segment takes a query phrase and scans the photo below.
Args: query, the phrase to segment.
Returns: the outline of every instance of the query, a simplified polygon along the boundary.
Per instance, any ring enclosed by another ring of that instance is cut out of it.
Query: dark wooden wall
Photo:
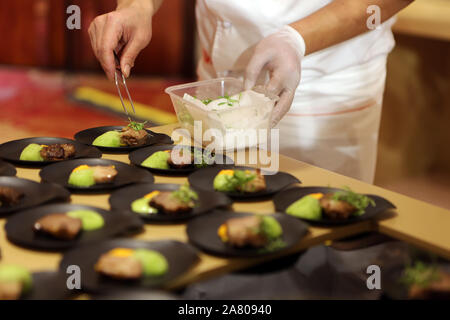
[[[100,71],[100,67],[92,52],[87,31],[90,23],[97,15],[114,10],[116,1],[110,0],[0,0],[0,30],[2,37],[0,44],[0,64],[66,69],[72,71]],[[194,74],[194,0],[170,0],[165,1],[153,20],[153,37],[149,46],[143,50],[137,60],[133,70],[133,74],[155,74],[165,76],[184,76],[189,77]],[[66,8],[73,3],[81,7],[81,30],[67,30],[66,25]]]

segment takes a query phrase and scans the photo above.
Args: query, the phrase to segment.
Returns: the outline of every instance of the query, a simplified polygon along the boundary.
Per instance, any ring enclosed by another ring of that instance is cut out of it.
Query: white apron
[[[302,78],[289,113],[282,120],[278,126],[280,130],[280,153],[287,155],[305,162],[372,183],[374,177],[378,132],[385,79],[385,68],[387,55],[395,45],[391,31],[392,19],[382,24],[379,28],[339,44],[307,56],[302,60]],[[261,39],[275,32],[285,25],[301,19],[328,4],[331,0],[197,0],[196,15],[202,54],[197,70],[200,80],[224,76],[241,77],[250,58],[254,47]]]

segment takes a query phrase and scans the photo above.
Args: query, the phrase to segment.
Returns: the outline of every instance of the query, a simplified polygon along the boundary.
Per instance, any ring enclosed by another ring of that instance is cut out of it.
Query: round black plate
[[[17,165],[25,167],[41,167],[49,164],[69,160],[49,161],[24,161],[20,160],[20,154],[25,147],[32,143],[48,145],[59,143],[59,144],[66,143],[74,144],[76,150],[75,155],[72,159],[83,158],[99,158],[103,155],[100,150],[94,147],[86,145],[70,139],[51,137],[36,137],[34,138],[29,138],[18,140],[10,141],[0,145],[0,157]]]
[[[271,215],[281,224],[283,230],[283,234],[282,238],[286,245],[285,247],[270,252],[252,248],[235,248],[222,242],[217,233],[218,228],[227,220],[231,218],[253,215],[252,213],[242,213],[226,211],[220,211],[218,210],[211,214],[202,216],[192,220],[187,225],[187,233],[189,240],[193,245],[210,254],[228,257],[244,257],[249,258],[270,255],[290,248],[297,244],[306,234],[308,229],[308,225],[298,220],[279,213]]]
[[[70,251],[65,254],[60,264],[60,270],[63,271],[70,265],[78,265],[81,269],[82,276],[81,281],[81,285],[84,290],[105,292],[111,290],[137,287],[146,288],[157,288],[176,278],[188,270],[192,265],[198,261],[196,250],[189,245],[181,242],[171,240],[159,241],[139,241],[128,239],[118,239],[103,242],[93,245],[80,247]],[[168,272],[164,276],[143,278],[137,281],[127,281],[113,280],[98,273],[94,270],[94,266],[101,255],[116,247],[133,248],[143,248],[157,251],[164,255],[168,262],[169,268]]]
[[[158,151],[172,150],[175,147],[191,148],[191,150],[195,149],[199,150],[204,151],[204,149],[196,147],[183,146],[167,145],[158,145],[156,146],[152,146],[134,151],[131,153],[129,155],[130,162],[135,165],[146,169],[156,174],[165,175],[186,175],[200,169],[193,165],[185,168],[175,169],[177,168],[161,169],[150,168],[140,165],[147,157]],[[217,164],[215,163],[211,164],[211,166],[225,164],[229,165],[234,163],[232,159],[221,154],[217,154]]]
[[[82,193],[104,193],[117,188],[134,183],[145,182],[154,183],[154,176],[149,172],[145,170],[131,166],[122,162],[105,159],[76,159],[50,165],[43,168],[40,172],[40,176],[43,181],[56,183],[67,188],[73,192]],[[114,165],[118,173],[113,182],[111,183],[97,184],[90,187],[77,187],[68,184],[68,179],[73,169],[83,164],[90,165],[90,166],[101,165],[107,166]]]
[[[0,160],[0,176],[15,176],[17,171],[16,170],[14,166],[6,162]]]
[[[366,208],[365,213],[360,216],[351,216],[350,218],[343,220],[334,220],[324,217],[320,220],[316,220],[302,219],[312,224],[325,226],[344,225],[353,223],[374,218],[377,215],[387,210],[396,208],[391,202],[381,197],[374,195],[366,195],[375,201],[376,206],[370,206]],[[342,190],[342,189],[326,187],[295,187],[297,188],[292,188],[279,193],[274,197],[273,202],[274,202],[276,211],[285,213],[286,209],[294,202],[302,197],[312,193],[331,193]]]
[[[147,142],[143,145],[139,146],[111,147],[104,147],[96,146],[101,150],[108,153],[128,153],[136,149],[148,146],[159,143],[170,144],[174,143],[168,135],[154,132],[147,129],[146,130],[149,134],[147,138]],[[88,129],[81,131],[75,134],[74,138],[81,143],[88,145],[92,145],[92,142],[99,136],[108,131],[118,130],[122,130],[123,126],[102,126]]]
[[[293,184],[300,183],[300,180],[289,174],[284,172],[277,172],[276,174],[270,175],[265,175],[267,189],[261,192],[249,193],[229,192],[225,194],[238,201],[256,200],[269,197],[287,187]],[[254,170],[255,168],[240,166],[218,166],[214,167],[206,168],[198,170],[188,176],[188,179],[191,186],[200,189],[214,191],[213,183],[214,179],[219,172],[224,169]]]
[[[32,274],[33,287],[30,292],[22,297],[23,300],[63,300],[69,298],[74,292],[68,289],[66,283],[66,277],[62,274],[58,272],[36,272]]]
[[[218,192],[195,190],[198,194],[199,198],[197,202],[197,206],[188,213],[172,214],[159,214],[145,215],[145,216],[135,213],[137,215],[147,222],[178,222],[209,212],[214,209],[231,205],[232,202],[230,198],[223,194]],[[179,189],[180,185],[174,184],[138,184],[118,190],[110,195],[109,202],[113,210],[122,211],[130,211],[134,213],[131,209],[131,203],[135,200],[155,190],[162,191],[173,191]]]
[[[65,189],[58,185],[51,183],[39,183],[30,180],[13,177],[0,177],[0,186],[4,186],[13,188],[23,193],[23,197],[19,201],[17,205],[5,207],[0,207],[0,217],[13,212],[26,209],[52,201],[60,201],[62,202],[70,200],[70,193]]]
[[[103,240],[128,232],[130,227],[135,228],[135,221],[130,215],[113,211],[109,211],[90,206],[71,204],[52,204],[35,208],[16,214],[8,219],[5,226],[6,235],[9,240],[17,245],[40,250],[64,250],[75,246],[90,243],[94,243]],[[99,229],[91,231],[82,231],[76,239],[68,241],[56,239],[46,235],[37,233],[33,231],[33,224],[40,218],[46,215],[54,213],[65,213],[71,210],[87,209],[97,211],[104,219],[105,223],[103,227]]]

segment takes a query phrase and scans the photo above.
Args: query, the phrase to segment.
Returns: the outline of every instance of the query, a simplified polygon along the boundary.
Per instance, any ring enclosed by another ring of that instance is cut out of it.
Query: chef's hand
[[[262,70],[265,68],[269,71],[270,79],[266,85],[266,89],[270,94],[279,95],[280,99],[275,106],[273,112],[271,122],[273,128],[289,110],[293,100],[296,88],[299,85],[301,73],[301,61],[305,53],[305,42],[299,33],[294,29],[286,25],[283,29],[262,39],[256,46],[253,54],[245,71],[245,88],[250,89],[254,86]]]
[[[120,66],[124,75],[128,77],[131,69],[137,56],[142,49],[147,46],[151,39],[152,31],[152,16],[154,12],[153,2],[146,0],[120,0],[116,10],[96,17],[92,22],[88,30],[93,50],[107,76],[110,80],[114,79],[115,63],[113,52],[120,53]]]

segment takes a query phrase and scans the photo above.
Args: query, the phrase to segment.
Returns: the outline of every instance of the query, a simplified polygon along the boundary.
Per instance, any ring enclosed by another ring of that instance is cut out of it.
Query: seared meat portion
[[[319,201],[320,205],[322,208],[325,215],[331,219],[342,220],[347,219],[356,209],[354,206],[347,202],[340,200],[334,200],[332,195],[334,194],[330,193],[323,196]]]
[[[99,184],[102,183],[111,183],[114,179],[118,173],[114,166],[92,166],[95,183]]]
[[[264,247],[268,243],[268,239],[265,237],[261,231],[261,217],[255,216],[248,216],[246,217],[238,218],[234,218],[227,220],[225,224],[226,226],[228,242],[231,245],[238,247],[243,247],[247,246],[256,247]]]
[[[50,235],[58,239],[67,240],[71,240],[75,238],[80,232],[82,227],[82,223],[81,219],[71,217],[63,213],[56,213],[47,215],[37,220],[34,225],[33,229],[38,232],[42,232],[46,234]]]
[[[16,205],[22,197],[24,194],[20,192],[15,189],[10,187],[0,186],[0,206],[4,206],[4,207]]]
[[[439,272],[439,277],[436,281],[432,282],[427,286],[425,287],[417,285],[411,285],[409,292],[409,298],[414,299],[446,299],[446,300],[450,299],[450,274],[442,271]]]
[[[122,257],[113,255],[107,253],[102,255],[101,256],[95,266],[95,270],[100,273],[107,276],[115,279],[124,280],[135,280],[141,277],[143,271],[141,263],[136,259],[130,256],[126,257]]]
[[[19,281],[13,281],[9,282],[0,282],[0,300],[18,300],[20,297],[22,293],[23,284]]]
[[[252,193],[262,191],[266,189],[266,182],[264,177],[261,173],[259,169],[255,170],[257,171],[251,171],[250,174],[256,174],[255,178],[249,181],[244,184],[237,187],[238,191],[245,192],[250,192]]]
[[[150,202],[150,206],[162,211],[168,214],[174,214],[188,211],[192,209],[193,203],[188,202],[184,202],[173,196],[172,192],[168,191],[164,191],[153,197]]]
[[[64,160],[70,158],[72,158],[75,154],[75,149],[74,145],[70,144],[51,144],[51,145],[43,147],[40,152],[41,156],[46,160]]]
[[[120,135],[120,141],[122,145],[131,146],[139,146],[145,144],[147,140],[148,133],[145,129],[140,130],[136,130],[132,128],[127,126],[122,129]]]
[[[170,156],[167,161],[170,167],[178,169],[183,168],[190,166],[194,163],[194,153],[189,150],[179,149],[181,150],[172,151],[170,152]]]

